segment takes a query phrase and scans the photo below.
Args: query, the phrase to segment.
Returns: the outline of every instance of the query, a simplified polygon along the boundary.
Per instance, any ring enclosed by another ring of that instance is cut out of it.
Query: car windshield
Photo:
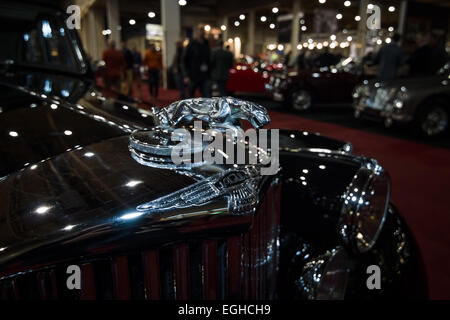
[[[80,47],[74,30],[69,30],[64,22],[64,17],[62,13],[56,10],[42,8],[31,5],[26,6],[22,5],[20,7],[13,4],[0,4],[0,41],[4,44],[0,48],[0,64],[12,64],[21,66],[36,67],[50,69],[55,69],[67,72],[82,73],[86,71],[87,65]]]

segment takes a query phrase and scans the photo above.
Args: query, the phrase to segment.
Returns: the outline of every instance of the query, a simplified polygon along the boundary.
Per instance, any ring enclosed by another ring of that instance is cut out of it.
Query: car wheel
[[[290,98],[290,103],[292,107],[292,109],[299,111],[303,111],[310,110],[312,106],[312,96],[311,94],[308,90],[304,89],[299,89],[292,92]]]
[[[427,137],[434,137],[439,136],[443,134],[448,130],[449,116],[449,110],[445,103],[440,100],[433,100],[428,103],[424,105],[420,110],[416,127],[421,134]]]

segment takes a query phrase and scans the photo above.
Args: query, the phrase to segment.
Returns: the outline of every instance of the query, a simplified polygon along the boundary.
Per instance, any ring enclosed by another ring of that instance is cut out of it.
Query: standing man
[[[415,50],[411,55],[409,59],[410,71],[410,76],[424,76],[433,74],[432,67],[432,55],[433,51],[430,42],[430,37],[428,32],[419,32],[416,36],[416,44],[417,46]]]
[[[178,40],[175,45],[176,45],[176,52],[172,63],[171,70],[174,77],[175,82],[180,94],[180,99],[182,100],[186,98],[186,86],[184,82],[183,67],[183,45],[182,41]]]
[[[131,45],[131,50],[133,65],[133,84],[136,83],[138,91],[139,100],[141,100],[142,96],[141,87],[141,71],[142,59],[141,54],[137,50],[136,44],[133,42]]]
[[[122,40],[121,45],[122,53],[125,59],[126,64],[125,77],[125,84],[126,84],[124,92],[121,92],[124,94],[130,96],[132,95],[133,77],[133,57],[131,51],[127,48],[126,43]]]
[[[386,44],[382,46],[374,57],[373,64],[379,64],[377,78],[381,81],[385,81],[395,79],[397,75],[398,70],[404,61],[404,54],[401,48],[398,43],[400,40],[400,34],[394,34],[393,38],[391,43]]]
[[[148,70],[148,76],[149,88],[150,96],[156,98],[158,97],[159,87],[159,80],[160,72],[163,66],[162,63],[162,55],[156,49],[155,44],[150,44],[149,49],[145,52],[144,63]]]
[[[191,40],[185,51],[183,59],[183,72],[185,76],[184,82],[188,85],[188,89],[189,97],[193,98],[198,87],[202,97],[211,97],[210,72],[210,48],[208,43],[204,36],[203,28],[198,28],[194,30],[194,39]]]
[[[219,96],[227,96],[226,88],[226,84],[229,79],[229,70],[232,68],[234,60],[233,54],[229,51],[230,47],[227,45],[226,49],[223,49],[223,42],[221,41],[218,48],[212,52],[211,59],[211,72],[212,80],[216,82],[218,87],[219,92]]]
[[[102,59],[105,63],[106,69],[104,81],[106,89],[111,90],[113,86],[118,91],[120,91],[120,86],[121,78],[125,72],[126,66],[126,62],[124,57],[122,53],[115,48],[116,44],[114,40],[110,39],[108,42],[108,48],[103,52]]]

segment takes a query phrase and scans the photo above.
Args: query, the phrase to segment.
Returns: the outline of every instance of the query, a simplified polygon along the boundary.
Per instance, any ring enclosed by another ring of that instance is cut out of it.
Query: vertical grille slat
[[[13,292],[13,295],[14,299],[19,300],[20,298],[20,292],[18,283],[17,279],[13,279],[12,281],[11,279],[11,284]]]
[[[198,300],[203,299],[203,287],[202,283],[203,275],[203,263],[202,254],[203,250],[202,246],[202,242],[198,241],[198,242],[190,244],[189,249],[189,259],[190,293],[190,299],[194,299]]]
[[[187,244],[183,244],[175,247],[174,252],[174,273],[176,293],[176,299],[180,300],[184,300],[188,299],[188,291],[189,285],[188,278],[189,280],[188,270],[189,262],[188,264],[189,258],[189,248]]]
[[[159,258],[159,254],[157,250],[152,250],[143,253],[144,276],[146,295],[146,299],[151,300],[156,300],[160,299],[160,275]]]
[[[246,233],[244,236],[243,255],[243,265],[244,273],[243,271],[244,290],[243,295],[244,299],[249,299],[250,297],[251,276],[250,272],[251,264],[251,260],[250,239],[250,233]]]
[[[46,276],[45,272],[38,272],[36,276],[37,284],[38,289],[39,293],[40,300],[48,300],[49,298],[49,294],[47,285],[46,280]]]
[[[168,247],[163,249],[159,251],[160,275],[160,281],[161,299],[168,300],[174,300],[176,297],[176,291],[174,275],[173,252],[172,248]]]
[[[128,300],[131,298],[130,281],[128,265],[128,259],[125,255],[117,258],[113,259],[112,267],[114,295],[115,299],[122,300]]]
[[[217,245],[217,286],[216,284],[217,290],[217,299],[224,300],[228,293],[228,287],[226,279],[227,271],[227,259],[226,255],[227,249],[227,242],[220,240]]]
[[[204,298],[208,300],[215,300],[217,297],[217,245],[216,241],[211,240],[203,241],[203,286]]]
[[[238,299],[241,295],[241,263],[242,265],[241,256],[241,247],[242,239],[240,235],[235,237],[231,237],[227,239],[227,248],[228,282],[228,286],[229,290],[228,293],[228,297],[232,299]]]
[[[95,279],[94,270],[93,266],[90,262],[89,264],[85,264],[81,266],[82,279],[80,295],[80,299],[83,300],[95,300],[97,296],[96,292]]]

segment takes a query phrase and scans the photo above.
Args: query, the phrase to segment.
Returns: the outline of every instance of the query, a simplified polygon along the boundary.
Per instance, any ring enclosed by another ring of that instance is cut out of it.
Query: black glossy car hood
[[[164,170],[143,166],[131,158],[128,148],[128,136],[111,139],[97,144],[79,148],[23,169],[6,177],[0,184],[0,257],[0,263],[40,246],[72,237],[81,231],[85,233],[91,228],[101,229],[103,226],[109,229],[120,223],[123,216],[135,212],[138,205],[158,198],[192,184],[194,179],[171,170]]]

